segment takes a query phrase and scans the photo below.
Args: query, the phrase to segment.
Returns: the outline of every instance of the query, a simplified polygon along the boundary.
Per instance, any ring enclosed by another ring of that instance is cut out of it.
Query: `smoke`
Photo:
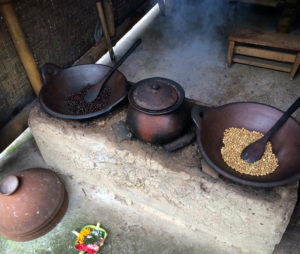
[[[181,32],[197,29],[203,36],[209,36],[215,35],[219,26],[223,26],[227,24],[230,17],[228,16],[230,8],[227,1],[213,0],[203,0],[201,1],[181,1],[173,7],[174,11],[172,16],[173,20],[173,25],[181,28]]]
[[[185,64],[195,65],[201,68],[206,68],[209,66],[224,66],[224,61],[215,61],[221,55],[223,56],[227,49],[227,42],[230,28],[233,21],[235,12],[230,4],[226,1],[215,0],[187,1],[170,1],[166,0],[166,16],[160,20],[157,30],[157,37],[162,37],[163,45],[160,47],[165,47],[164,54],[159,56],[167,59],[173,59],[173,62],[178,63],[180,69],[180,63]],[[159,35],[160,28],[165,32]]]
[[[277,14],[275,9],[263,7],[251,4],[247,4],[235,1],[223,0],[165,0],[166,10],[166,17],[160,18],[156,33],[159,39],[157,43],[163,43],[160,48],[164,47],[168,57],[174,58],[174,61],[186,61],[190,63],[193,59],[196,61],[203,61],[203,67],[206,68],[211,65],[218,67],[224,67],[226,62],[226,56],[228,45],[228,38],[232,30],[237,27],[242,28],[257,28],[269,30],[276,30],[277,26]],[[176,49],[173,53],[171,49]]]

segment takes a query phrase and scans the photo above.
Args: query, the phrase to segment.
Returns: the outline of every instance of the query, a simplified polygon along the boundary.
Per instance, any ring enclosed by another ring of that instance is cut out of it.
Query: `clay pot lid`
[[[63,184],[55,173],[50,170],[38,168],[23,170],[15,175],[19,180],[19,186],[13,194],[9,195],[4,195],[0,194],[0,215],[2,219],[0,222],[0,233],[9,239],[21,241],[35,238],[45,233],[47,228],[47,232],[57,224],[57,219],[61,219],[64,214],[60,210],[66,209],[67,195]]]
[[[171,80],[163,78],[155,77],[156,78],[151,78],[140,81],[131,87],[128,97],[130,104],[136,109],[145,113],[154,115],[159,114],[163,114],[171,112],[178,108],[182,103],[184,99],[185,95],[183,88],[175,82]]]

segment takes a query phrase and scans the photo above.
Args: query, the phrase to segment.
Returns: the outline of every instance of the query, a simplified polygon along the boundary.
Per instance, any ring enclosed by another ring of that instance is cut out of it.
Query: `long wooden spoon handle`
[[[300,106],[300,97],[298,97],[298,98],[288,109],[280,118],[273,126],[265,135],[266,136],[268,136],[268,139],[283,125],[286,121]]]
[[[120,59],[115,64],[105,75],[100,81],[89,89],[86,94],[84,98],[84,99],[86,102],[90,102],[94,101],[97,97],[101,90],[104,85],[112,75],[117,69],[126,59],[138,46],[142,41],[141,39],[138,39]]]
[[[111,71],[107,72],[103,79],[104,81],[104,82],[110,78],[110,77],[114,72],[127,58],[139,45],[142,41],[141,39],[138,39],[129,49],[116,63],[110,70]]]

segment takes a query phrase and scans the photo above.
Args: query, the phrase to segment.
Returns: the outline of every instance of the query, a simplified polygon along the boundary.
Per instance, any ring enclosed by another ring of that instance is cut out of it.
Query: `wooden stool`
[[[290,78],[292,81],[300,65],[300,36],[296,35],[249,29],[237,29],[229,36],[229,44],[227,62],[228,67],[230,67],[232,62],[234,62],[256,66],[290,73]]]

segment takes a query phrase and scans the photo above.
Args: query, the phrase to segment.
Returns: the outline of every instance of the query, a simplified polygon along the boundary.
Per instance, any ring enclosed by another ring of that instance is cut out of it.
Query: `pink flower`
[[[87,250],[88,254],[93,254],[99,250],[101,248],[96,244],[88,244],[87,247],[86,252]]]
[[[86,245],[82,243],[83,244],[77,243],[75,247],[79,250],[81,251],[85,251],[87,248],[87,246]]]

